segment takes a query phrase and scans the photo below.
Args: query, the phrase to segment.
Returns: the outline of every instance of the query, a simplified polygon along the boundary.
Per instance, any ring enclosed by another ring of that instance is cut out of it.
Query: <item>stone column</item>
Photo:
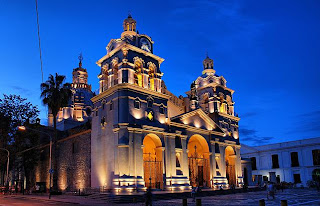
[[[176,176],[176,158],[175,143],[175,137],[171,136],[170,136],[169,140],[170,150],[170,158],[171,172],[171,176]]]
[[[220,166],[219,164],[220,168],[219,167],[220,171],[222,177],[226,177],[226,167],[225,156],[225,152],[226,146],[222,145],[219,144],[220,156]]]
[[[215,151],[215,142],[211,142],[211,149],[212,153],[210,157],[210,180],[214,178],[216,175],[216,166]]]
[[[189,173],[188,156],[188,151],[187,147],[186,138],[181,138],[182,147],[181,160],[181,164],[180,162],[182,170],[184,176],[187,176],[189,179]]]
[[[134,134],[134,139],[133,137],[134,143],[134,153],[135,171],[135,175],[138,176],[144,177],[143,164],[143,147],[142,142],[143,136],[142,132],[135,131]]]
[[[236,153],[235,166],[236,177],[238,180],[238,177],[243,177],[241,166],[241,160],[240,153],[240,149],[241,148],[237,147],[235,148],[234,148]]]
[[[167,135],[164,136],[165,148],[165,152],[164,150],[165,156],[165,162],[166,176],[167,178],[171,177],[171,171],[170,156],[170,148],[169,141],[170,137]]]
[[[135,166],[134,155],[134,131],[129,131],[129,153],[128,157],[129,171],[129,175],[132,176],[136,176]]]

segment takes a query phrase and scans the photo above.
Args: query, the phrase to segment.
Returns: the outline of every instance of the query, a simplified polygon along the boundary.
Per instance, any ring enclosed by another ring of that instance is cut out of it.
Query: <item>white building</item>
[[[280,143],[251,147],[242,144],[241,151],[242,158],[247,158],[251,160],[251,168],[246,171],[249,179],[251,170],[252,168],[252,184],[256,185],[265,181],[282,182],[282,181],[301,184],[305,187],[308,180],[319,180],[320,176],[320,137],[314,138]]]

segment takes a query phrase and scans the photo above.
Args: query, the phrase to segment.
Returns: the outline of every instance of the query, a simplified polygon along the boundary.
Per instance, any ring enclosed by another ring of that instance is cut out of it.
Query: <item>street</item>
[[[320,193],[315,190],[303,189],[288,189],[283,192],[277,192],[275,200],[266,200],[266,191],[233,194],[227,195],[222,195],[202,197],[202,205],[206,206],[213,205],[222,205],[226,206],[233,205],[238,205],[255,206],[259,205],[259,200],[265,199],[267,206],[280,205],[280,200],[287,200],[289,206],[304,205],[313,206],[320,205]],[[88,197],[71,196],[69,195],[53,196],[51,200],[47,199],[47,196],[25,195],[26,196],[20,195],[6,196],[0,195],[0,206],[29,205],[35,206],[50,205],[85,205],[89,206],[102,205],[116,205],[120,206],[124,205],[131,206],[142,206],[146,204],[140,203],[116,204],[109,201],[108,202],[108,198],[99,199],[95,199]],[[182,199],[171,199],[173,200],[154,201],[152,205],[159,206],[177,206],[182,205]],[[188,205],[192,206],[196,205],[195,204],[190,197],[188,200]]]

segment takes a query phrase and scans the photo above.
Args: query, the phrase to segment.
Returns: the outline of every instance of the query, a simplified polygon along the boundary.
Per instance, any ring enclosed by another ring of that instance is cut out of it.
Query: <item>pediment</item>
[[[182,124],[197,128],[199,128],[212,131],[216,131],[222,133],[224,133],[224,131],[201,109],[199,107],[199,109],[188,112],[171,118],[171,122],[181,123]]]

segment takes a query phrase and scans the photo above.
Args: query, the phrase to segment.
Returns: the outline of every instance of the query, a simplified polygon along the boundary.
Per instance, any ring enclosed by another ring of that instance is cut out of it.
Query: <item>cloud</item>
[[[241,142],[245,142],[247,145],[254,146],[262,145],[270,143],[270,140],[274,139],[274,137],[268,136],[261,136],[257,135],[257,130],[252,129],[243,127],[239,129],[240,137]]]
[[[17,86],[11,86],[11,88],[17,92],[18,92],[19,95],[31,95],[32,94],[31,90]]]
[[[260,113],[256,112],[247,112],[242,114],[241,113],[241,118],[244,118],[256,116]]]
[[[296,119],[295,124],[295,126],[291,127],[288,131],[287,133],[289,134],[296,133],[319,133],[320,131],[320,120],[319,122],[320,116],[320,110],[314,110],[316,111],[303,113],[293,116],[295,117],[292,117]]]

